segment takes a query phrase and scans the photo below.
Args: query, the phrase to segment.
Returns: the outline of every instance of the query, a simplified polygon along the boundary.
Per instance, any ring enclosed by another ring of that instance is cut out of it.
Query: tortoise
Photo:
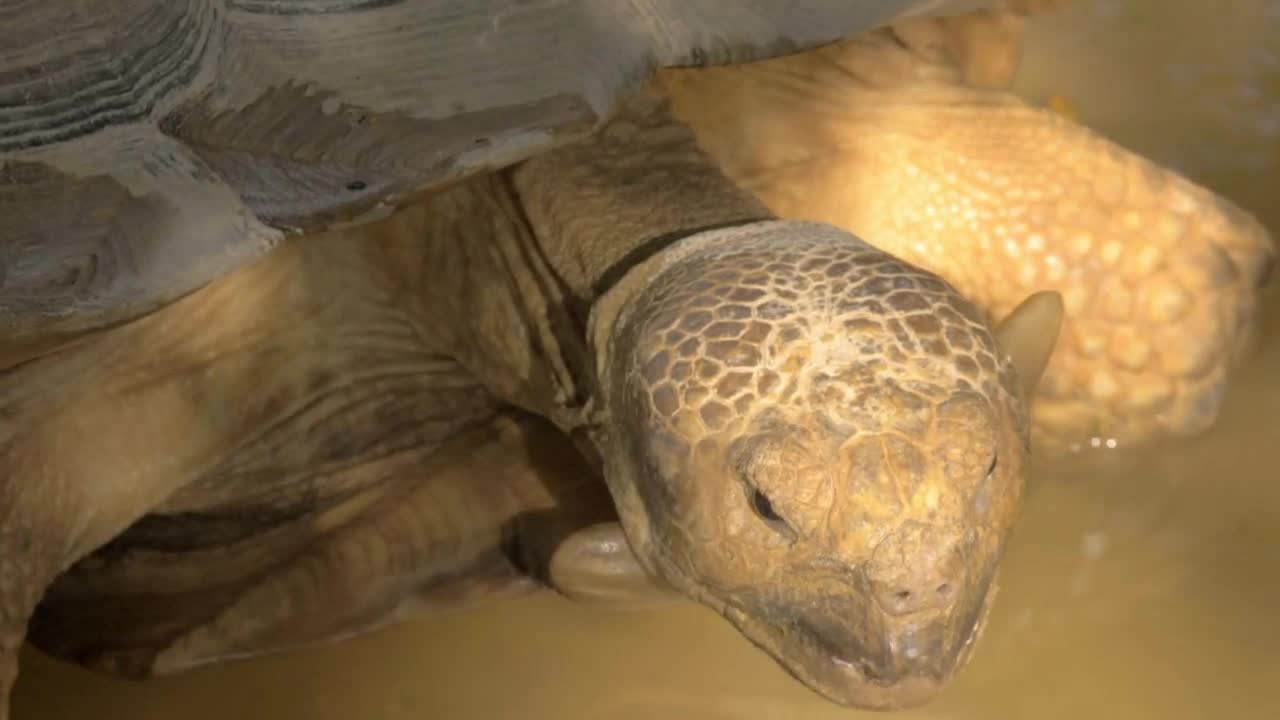
[[[11,684],[23,636],[54,656],[132,677],[163,673],[365,632],[408,616],[547,585],[583,602],[636,603],[686,596],[719,612],[807,686],[839,704],[880,709],[913,706],[935,697],[970,658],[993,600],[999,561],[1024,497],[1032,427],[1045,444],[1108,432],[1136,440],[1201,430],[1213,421],[1230,370],[1245,352],[1272,252],[1268,236],[1250,215],[1208,191],[1006,92],[1028,3],[833,2],[697,4],[246,0],[187,4],[134,0],[88,14],[4,4],[5,105],[20,107],[0,127],[4,340],[0,347],[0,689]],[[1116,302],[1109,279],[1156,302]],[[1137,380],[1109,393],[1098,373]],[[1046,257],[1027,275],[1019,252]]]

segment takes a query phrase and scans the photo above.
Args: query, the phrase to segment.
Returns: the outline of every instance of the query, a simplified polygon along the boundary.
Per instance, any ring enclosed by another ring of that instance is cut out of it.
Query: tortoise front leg
[[[1081,443],[1100,436],[1127,442],[1201,431],[1216,419],[1226,383],[1254,332],[1259,289],[1276,254],[1270,237],[1257,220],[1224,198],[1051,112],[1031,107],[1009,92],[963,85],[956,68],[921,55],[919,44],[895,40],[885,32],[819,50],[739,68],[672,74],[665,78],[676,114],[686,120],[728,173],[783,217],[824,221],[850,230],[874,245],[942,276],[993,317],[1000,317],[1033,291],[1058,290],[1064,298],[1067,321],[1033,408],[1038,439],[1054,445]]]

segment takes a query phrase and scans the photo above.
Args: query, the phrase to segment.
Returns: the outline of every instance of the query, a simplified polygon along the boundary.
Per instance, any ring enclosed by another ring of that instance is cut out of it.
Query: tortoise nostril
[[[954,605],[965,586],[964,535],[957,528],[929,525],[913,521],[905,524],[886,537],[877,545],[865,570],[871,589],[883,610],[893,615],[905,615],[925,611],[942,611]]]

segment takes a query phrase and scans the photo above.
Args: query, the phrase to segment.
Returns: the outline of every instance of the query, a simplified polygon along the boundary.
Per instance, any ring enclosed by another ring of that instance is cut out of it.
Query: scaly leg
[[[1275,255],[1269,235],[1254,218],[1225,199],[1053,113],[1030,107],[1008,92],[964,85],[955,66],[931,62],[909,44],[885,32],[815,51],[743,67],[671,73],[662,78],[677,115],[691,124],[705,148],[722,163],[727,173],[783,217],[828,221],[943,277],[995,317],[1001,317],[1031,292],[1054,288],[1064,296],[1067,321],[1034,407],[1036,438],[1049,445],[1076,444],[1098,437],[1137,442],[1164,434],[1195,434],[1215,421],[1229,372],[1249,343],[1258,307],[1257,295]]]

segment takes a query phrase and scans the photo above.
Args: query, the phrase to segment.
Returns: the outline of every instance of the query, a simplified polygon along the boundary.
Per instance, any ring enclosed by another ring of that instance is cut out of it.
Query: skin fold
[[[937,695],[972,655],[994,596],[1000,559],[1023,500],[1032,427],[1047,440],[1082,442],[1098,431],[1138,438],[1203,428],[1247,337],[1270,245],[1258,225],[1229,203],[996,88],[1009,63],[973,70],[975,42],[947,45],[956,28],[918,26],[897,40],[886,33],[772,64],[665,77],[660,86],[637,94],[593,137],[434,193],[381,223],[305,237],[139,321],[93,335],[0,376],[0,719],[23,637],[57,657],[137,677],[349,636],[413,614],[550,584],[579,599],[613,599],[657,585],[715,609],[804,684],[841,705],[884,709],[918,705]],[[1034,408],[1026,400],[1049,357]]]

